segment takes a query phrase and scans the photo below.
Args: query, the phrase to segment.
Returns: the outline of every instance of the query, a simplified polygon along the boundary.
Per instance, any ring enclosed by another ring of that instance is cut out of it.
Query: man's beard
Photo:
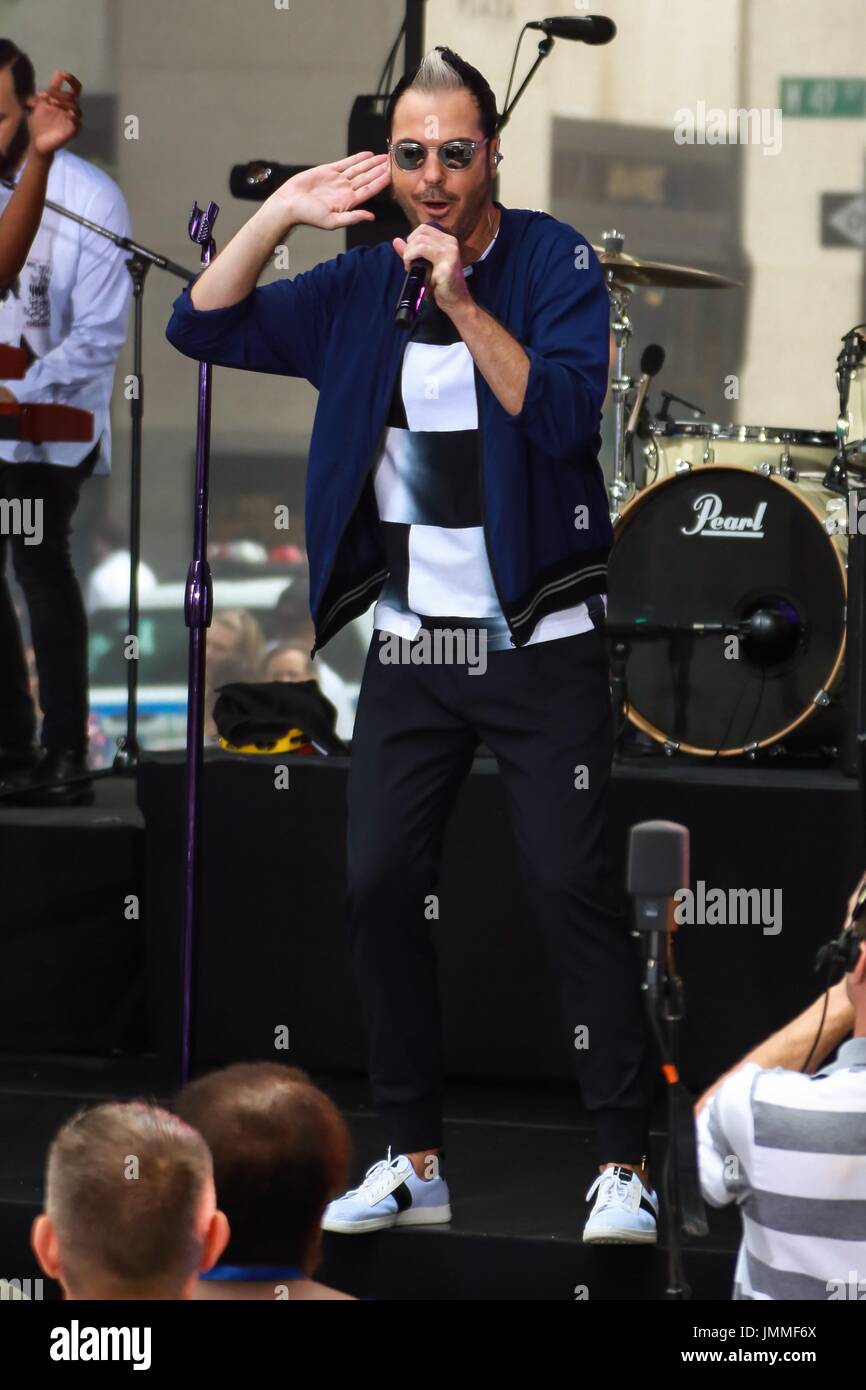
[[[482,209],[490,198],[492,181],[478,188],[474,197],[463,206],[459,214],[450,225],[443,224],[445,230],[462,244],[474,230]],[[396,194],[392,185],[390,189],[391,196],[409,221],[412,230],[425,222],[424,211],[414,199],[401,200]],[[443,197],[442,201],[454,201]]]
[[[29,132],[26,117],[22,115],[17,129],[11,139],[5,151],[0,151],[0,178],[12,178],[16,169],[29,144]]]

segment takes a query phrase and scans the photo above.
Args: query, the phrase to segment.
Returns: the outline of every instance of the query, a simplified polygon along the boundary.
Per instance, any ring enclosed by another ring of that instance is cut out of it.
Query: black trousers
[[[30,693],[27,665],[21,635],[6,577],[7,551],[11,550],[15,575],[26,599],[39,684],[40,702],[44,717],[40,743],[49,750],[87,751],[87,625],[84,605],[70,555],[70,530],[82,483],[91,474],[98,455],[98,444],[76,468],[42,463],[0,463],[0,498],[29,504],[31,519],[38,515],[34,505],[41,504],[41,536],[38,544],[27,544],[27,536],[0,527],[0,747],[17,748],[33,742],[36,730],[36,715]],[[4,508],[5,517],[13,516],[12,509]]]
[[[378,631],[367,655],[354,730],[348,789],[348,910],[351,947],[368,1031],[372,1096],[396,1152],[442,1147],[443,1067],[434,947],[424,906],[435,890],[445,821],[480,740],[494,753],[506,790],[523,873],[537,924],[545,934],[562,990],[564,1009],[563,1045],[571,1050],[584,1103],[596,1120],[598,1162],[638,1162],[647,1149],[657,1058],[641,1002],[638,961],[627,928],[621,891],[606,870],[603,817],[612,757],[612,724],[605,643],[594,630],[521,648],[487,652],[485,674],[471,675],[466,665],[382,664]],[[586,1027],[585,1048],[573,1046],[577,1027]]]

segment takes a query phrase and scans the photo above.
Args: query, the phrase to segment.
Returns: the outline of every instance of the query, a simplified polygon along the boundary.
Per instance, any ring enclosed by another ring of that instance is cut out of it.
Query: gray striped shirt
[[[750,1062],[728,1077],[699,1115],[697,1124],[701,1186],[706,1201],[717,1208],[736,1200],[742,1213],[743,1233],[735,1272],[734,1299],[832,1300],[866,1298],[866,1037],[855,1037],[841,1046],[835,1062],[811,1076],[781,1068],[763,1069]]]

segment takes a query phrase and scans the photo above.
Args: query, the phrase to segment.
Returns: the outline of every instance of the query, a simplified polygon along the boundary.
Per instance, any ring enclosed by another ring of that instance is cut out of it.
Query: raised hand
[[[29,109],[28,122],[32,146],[37,153],[44,155],[51,154],[72,139],[80,130],[82,118],[78,100],[82,84],[70,73],[59,70],[54,72],[48,89],[39,91],[26,103]],[[69,91],[64,90],[64,84],[69,87]]]
[[[330,164],[315,167],[291,178],[272,195],[272,199],[289,215],[293,223],[328,229],[343,228],[359,222],[375,220],[373,212],[362,209],[360,205],[381,192],[390,182],[390,156],[386,153],[378,155],[365,151]]]

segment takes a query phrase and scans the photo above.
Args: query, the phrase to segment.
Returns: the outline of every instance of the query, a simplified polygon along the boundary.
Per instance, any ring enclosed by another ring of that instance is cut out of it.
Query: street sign
[[[836,193],[821,194],[821,245],[827,247],[855,247],[866,251],[866,194]]]
[[[856,78],[781,78],[780,105],[784,116],[808,118],[856,118],[866,116],[866,79]]]

